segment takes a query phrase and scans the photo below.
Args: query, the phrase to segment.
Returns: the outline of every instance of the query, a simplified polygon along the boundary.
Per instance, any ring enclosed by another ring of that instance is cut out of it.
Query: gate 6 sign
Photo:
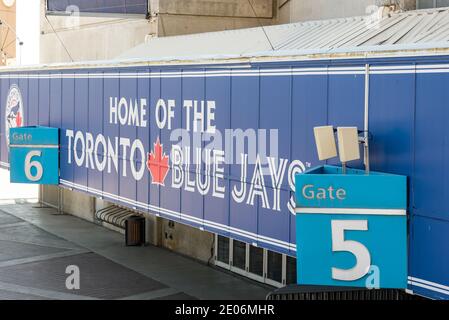
[[[296,176],[297,224],[297,238],[298,284],[363,287],[374,288],[406,288],[407,267],[406,188],[406,177],[377,173],[366,175],[362,171],[350,169],[344,176],[338,167],[322,166]]]
[[[59,129],[43,127],[23,127],[21,128],[10,128],[10,178],[11,182],[16,183],[46,184],[59,184]]]

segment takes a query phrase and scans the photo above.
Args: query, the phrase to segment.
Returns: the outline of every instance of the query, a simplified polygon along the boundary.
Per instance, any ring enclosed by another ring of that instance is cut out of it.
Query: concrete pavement
[[[125,247],[123,235],[94,224],[69,215],[58,215],[56,210],[49,208],[41,208],[36,204],[0,204],[0,299],[192,299],[264,299],[270,289],[261,285],[202,264],[193,260],[154,246],[140,247]],[[68,276],[65,272],[68,265],[76,265],[80,271],[80,290],[68,290],[65,285]]]

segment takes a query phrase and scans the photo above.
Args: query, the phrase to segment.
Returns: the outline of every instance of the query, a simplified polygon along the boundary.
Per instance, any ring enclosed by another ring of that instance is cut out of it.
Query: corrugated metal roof
[[[388,48],[388,50],[406,48],[412,46],[424,46],[431,44],[437,47],[449,47],[449,8],[439,8],[402,12],[393,12],[380,19],[375,19],[371,16],[353,17],[347,18],[296,23],[282,25],[197,34],[180,36],[153,38],[121,55],[117,59],[141,59],[162,60],[173,59],[177,60],[201,58],[213,56],[224,58],[237,56],[248,57],[272,53],[278,55],[283,52],[287,52],[291,55],[322,53],[335,51],[342,52],[362,51],[366,48],[372,50],[374,46],[379,49]]]

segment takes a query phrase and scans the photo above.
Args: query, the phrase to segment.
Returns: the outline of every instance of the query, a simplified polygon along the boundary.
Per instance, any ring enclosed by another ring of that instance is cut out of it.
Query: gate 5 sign
[[[10,178],[11,182],[16,183],[45,184],[59,184],[59,129],[55,128],[41,127],[23,127],[19,128],[10,128]]]
[[[349,169],[347,174],[342,174],[340,167],[322,166],[311,170],[303,174],[296,175],[297,231],[298,284],[313,285],[346,286],[376,288],[407,288],[407,254],[406,177],[379,173],[371,173],[367,176],[364,171]]]

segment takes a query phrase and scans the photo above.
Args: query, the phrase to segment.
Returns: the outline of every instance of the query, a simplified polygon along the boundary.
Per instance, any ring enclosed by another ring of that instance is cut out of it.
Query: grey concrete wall
[[[39,186],[39,200],[43,203],[50,206],[57,208],[59,204],[59,200],[58,187],[50,185],[42,185],[44,186]]]
[[[161,246],[162,244],[162,231],[163,219],[155,216],[146,214],[145,217],[146,235],[145,233],[146,241],[147,242],[155,246]]]
[[[159,2],[159,13],[162,14],[188,15],[199,16],[207,16],[226,17],[243,18],[241,17],[253,18],[256,16],[260,18],[266,18],[271,19],[273,16],[273,0],[221,0],[164,0]]]
[[[143,42],[147,34],[157,34],[157,21],[140,18],[136,19],[111,17],[73,17],[49,15],[45,17],[45,1],[41,0],[41,25],[40,48],[40,63],[62,62],[77,61],[112,59],[125,51]]]
[[[214,241],[214,235],[208,232],[177,223],[170,223],[170,221],[163,219],[162,224],[162,246],[171,250],[194,258],[204,262],[213,261],[213,252],[212,252]]]
[[[62,197],[63,201],[62,209],[64,212],[92,222],[94,221],[95,207],[95,198],[91,197],[84,193],[75,191],[71,191],[67,189],[62,189],[63,191]]]
[[[230,0],[226,1],[218,0],[165,0],[159,2],[158,36],[167,36],[236,29],[253,27],[261,25],[268,25],[272,24],[275,12],[275,7],[276,0],[252,0],[249,2],[246,0]]]
[[[277,23],[283,23],[298,22],[310,20],[319,20],[364,15],[373,12],[366,10],[371,6],[375,5],[379,6],[384,5],[396,5],[397,8],[403,10],[413,10],[416,6],[416,0],[278,0],[278,16]]]
[[[192,18],[192,16],[186,15],[161,15],[158,20],[158,32],[159,36],[169,36],[207,32],[219,31],[255,27],[262,25],[269,25],[272,23],[272,19],[259,19],[259,21],[253,18],[235,18],[225,17],[203,16]]]

